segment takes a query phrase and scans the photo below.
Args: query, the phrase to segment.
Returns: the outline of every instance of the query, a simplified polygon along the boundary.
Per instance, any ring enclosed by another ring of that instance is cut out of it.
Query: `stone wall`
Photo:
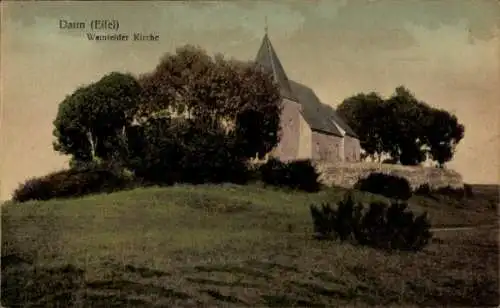
[[[463,188],[463,183],[461,175],[457,172],[452,170],[418,166],[418,167],[387,164],[383,164],[368,162],[349,163],[345,162],[334,163],[316,162],[316,167],[320,175],[320,181],[327,185],[332,185],[350,188],[361,178],[366,178],[371,172],[378,172],[400,176],[406,178],[414,190],[422,184],[429,184],[432,188],[436,188],[450,186],[456,188]]]

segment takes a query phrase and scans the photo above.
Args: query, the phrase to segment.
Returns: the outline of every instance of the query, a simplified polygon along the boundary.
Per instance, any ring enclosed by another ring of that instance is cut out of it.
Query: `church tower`
[[[280,120],[280,142],[271,154],[283,161],[293,160],[299,158],[307,158],[311,157],[311,153],[310,146],[304,146],[304,144],[310,144],[310,137],[306,133],[306,138],[300,138],[305,135],[301,131],[310,129],[301,116],[302,107],[293,91],[290,81],[285,71],[269,38],[266,21],[265,32],[259,49],[255,61],[266,70],[271,73],[280,90],[282,107],[282,112]]]
[[[272,45],[268,35],[268,29],[266,21],[265,33],[260,47],[257,54],[255,61],[271,72],[273,75],[275,80],[278,84],[280,88],[282,96],[293,101],[297,101],[293,94],[289,82],[289,80],[279,59],[277,55],[275,50]]]

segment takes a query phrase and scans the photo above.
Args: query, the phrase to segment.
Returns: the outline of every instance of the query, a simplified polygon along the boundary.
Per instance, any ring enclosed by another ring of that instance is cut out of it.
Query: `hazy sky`
[[[268,17],[269,35],[289,77],[312,87],[324,102],[336,106],[345,98],[359,92],[376,91],[388,97],[399,84],[407,86],[420,99],[432,105],[454,112],[467,129],[451,167],[461,172],[467,182],[499,182],[499,133],[498,118],[500,110],[500,6],[497,0],[456,0],[444,1],[407,0],[287,1],[160,2],[2,2],[1,49],[1,101],[3,110],[0,129],[0,199],[6,199],[18,184],[28,177],[41,175],[64,167],[67,159],[52,151],[52,124],[59,103],[78,86],[96,81],[106,73],[113,71],[140,73],[153,70],[161,55],[187,43],[204,47],[210,54],[219,52],[242,60],[255,58],[264,31],[264,19]],[[120,26],[118,33],[151,33],[160,35],[159,42],[94,42],[87,39],[91,21],[96,19],[118,20]],[[88,29],[60,30],[59,24],[60,19],[85,22]]]

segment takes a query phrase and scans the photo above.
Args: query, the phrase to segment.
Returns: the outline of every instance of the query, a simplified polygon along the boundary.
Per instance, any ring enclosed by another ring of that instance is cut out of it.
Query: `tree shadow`
[[[186,300],[192,298],[189,294],[149,283],[141,283],[117,279],[85,282],[85,271],[71,265],[52,267],[34,266],[28,261],[16,255],[2,256],[1,299],[2,306],[9,307],[24,307],[28,306],[43,307],[70,307],[76,303],[81,303],[85,307],[147,307],[154,304],[138,297],[153,296],[155,300]],[[125,270],[147,277],[165,276],[169,273],[143,268],[131,266],[124,266]]]
[[[182,292],[178,292],[171,288],[166,288],[152,284],[144,284],[126,280],[103,280],[101,281],[95,281],[86,283],[86,287],[92,290],[103,290],[110,291],[110,290],[128,293],[128,294],[141,295],[151,295],[153,294],[159,297],[164,298],[189,299],[191,296],[186,293]]]
[[[229,282],[217,280],[210,279],[196,278],[187,277],[186,280],[193,283],[209,285],[217,286],[232,287],[254,288],[264,287],[262,286],[264,285],[260,284],[247,282],[238,282],[240,281],[233,282]]]
[[[264,301],[267,306],[272,307],[327,307],[326,305],[319,303],[312,302],[307,300],[295,298],[288,295],[284,295],[280,294],[281,295],[262,295],[261,297]]]
[[[216,290],[212,289],[207,289],[203,290],[200,290],[201,293],[205,293],[209,295],[213,298],[217,300],[229,303],[248,306],[246,302],[241,300],[234,296],[230,295],[225,295]]]
[[[236,266],[232,265],[224,265],[220,266],[195,266],[195,270],[199,272],[205,272],[209,273],[212,272],[216,272],[236,274],[242,274],[253,277],[258,278],[262,278],[266,280],[272,280],[273,276],[265,272],[256,269]]]
[[[294,272],[294,273],[298,273],[300,272],[296,266],[290,266],[272,262],[264,262],[252,260],[251,260],[243,262],[246,264],[260,269],[269,270],[271,270],[275,269]]]
[[[116,271],[122,271],[138,275],[143,278],[153,278],[168,277],[173,275],[170,273],[145,267],[134,266],[130,264],[122,265],[118,263],[112,262],[103,262],[103,266],[110,268]]]
[[[3,306],[10,307],[41,306],[45,306],[50,302],[49,306],[64,307],[69,307],[77,296],[78,292],[82,289],[84,282],[84,271],[73,266],[69,265],[58,267],[43,267],[25,266],[26,262],[17,262],[20,259],[12,258],[15,262],[11,262],[10,265],[1,265],[5,266],[2,270],[1,301]]]

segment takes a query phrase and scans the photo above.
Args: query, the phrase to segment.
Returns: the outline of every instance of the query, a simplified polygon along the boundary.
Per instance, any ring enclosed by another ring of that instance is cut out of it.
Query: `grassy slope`
[[[374,304],[447,304],[466,305],[498,303],[498,252],[496,231],[484,230],[438,233],[438,239],[423,252],[411,255],[400,253],[390,254],[346,244],[318,242],[311,239],[312,229],[308,205],[326,200],[338,201],[345,191],[333,189],[315,194],[292,193],[250,186],[185,186],[139,189],[108,195],[97,195],[79,199],[4,205],[2,209],[2,256],[15,255],[34,263],[38,269],[73,264],[84,271],[71,300],[88,307],[114,303],[118,306],[171,305],[229,304],[259,306]],[[484,199],[468,204],[417,197],[411,200],[411,207],[417,211],[427,210],[434,225],[457,225],[496,220],[496,211],[488,205],[498,201]],[[31,271],[3,263],[3,276],[12,277],[10,285],[15,286],[14,280]],[[368,194],[357,193],[356,198],[364,202],[381,198]],[[5,292],[10,284],[2,284],[2,301],[17,297]],[[39,295],[38,301],[52,301]]]

